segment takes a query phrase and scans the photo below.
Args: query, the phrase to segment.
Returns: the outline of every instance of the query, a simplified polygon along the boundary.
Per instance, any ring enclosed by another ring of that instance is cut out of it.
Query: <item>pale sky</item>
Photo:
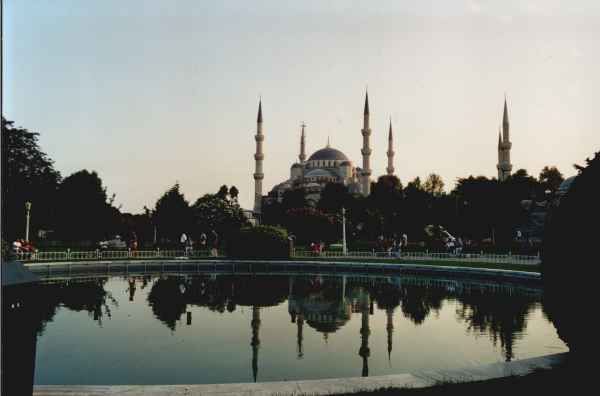
[[[371,112],[373,177],[385,174],[388,118],[392,117],[395,136],[396,173],[404,184],[415,177],[439,172],[450,191],[457,177],[472,175],[496,176],[498,130],[505,92],[508,98],[511,127],[513,169],[525,168],[536,177],[544,165],[556,165],[566,176],[574,174],[572,163],[580,163],[600,149],[600,129],[596,111],[600,100],[600,1],[518,0],[488,1],[465,0],[375,1],[155,1],[3,0],[3,114],[20,125],[41,133],[40,142],[64,177],[83,168],[97,171],[124,211],[140,212],[145,204],[152,208],[159,196],[177,181],[190,202],[224,184],[238,186],[242,206],[252,208],[257,99],[262,95],[265,139],[264,194],[289,176],[289,168],[298,158],[300,123],[307,122],[307,154],[325,146],[329,135],[332,146],[345,152],[356,166],[361,166],[360,148],[364,91],[368,85]]]

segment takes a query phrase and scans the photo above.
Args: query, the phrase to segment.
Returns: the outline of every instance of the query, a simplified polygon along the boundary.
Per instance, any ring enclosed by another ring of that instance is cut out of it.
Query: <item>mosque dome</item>
[[[315,152],[310,156],[309,161],[320,160],[329,160],[344,161],[348,161],[348,157],[345,154],[338,150],[330,147],[326,147]]]

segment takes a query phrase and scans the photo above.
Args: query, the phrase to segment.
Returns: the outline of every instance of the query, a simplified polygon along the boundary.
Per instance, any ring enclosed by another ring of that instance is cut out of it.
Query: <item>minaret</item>
[[[260,99],[257,120],[257,131],[255,136],[256,144],[256,152],[254,156],[255,160],[255,171],[254,175],[255,184],[254,213],[260,215],[261,211],[262,197],[262,181],[264,177],[263,170],[263,161],[264,157],[263,152],[263,145],[264,137],[262,129],[263,122],[262,117],[262,102]]]
[[[394,173],[394,164],[393,166],[394,159],[394,155],[395,153],[393,149],[393,136],[391,118],[390,116],[389,132],[388,137],[388,149],[387,153],[388,161],[388,165],[386,169],[387,173],[387,175],[393,175]]]
[[[299,157],[300,163],[300,164],[304,164],[306,159],[306,153],[305,148],[306,150],[305,143],[305,130],[306,124],[303,122],[301,125],[302,130],[301,130],[300,151]]]
[[[368,359],[370,355],[369,340],[370,331],[369,322],[369,307],[370,305],[369,296],[366,290],[362,290],[361,297],[361,327],[360,331],[361,337],[361,346],[359,350],[359,356],[361,356],[363,361],[362,374],[363,377],[368,377],[369,370],[368,369]]]
[[[361,151],[363,158],[363,163],[361,177],[361,186],[363,196],[368,196],[370,192],[370,178],[371,174],[370,161],[370,156],[372,151],[370,147],[370,138],[371,132],[369,120],[369,113],[368,92],[366,92],[364,109],[363,120],[363,128],[361,132],[363,137],[363,147]]]
[[[510,159],[510,152],[512,145],[510,141],[510,126],[507,105],[506,97],[505,97],[503,113],[502,129],[499,135],[498,152],[498,162],[497,166],[498,172],[498,181],[506,181],[511,174],[512,166]]]
[[[253,377],[255,383],[257,379],[258,363],[258,352],[260,345],[259,333],[260,325],[260,311],[258,307],[254,306],[252,308],[252,318],[251,322],[252,334],[251,344],[252,350],[252,363]]]

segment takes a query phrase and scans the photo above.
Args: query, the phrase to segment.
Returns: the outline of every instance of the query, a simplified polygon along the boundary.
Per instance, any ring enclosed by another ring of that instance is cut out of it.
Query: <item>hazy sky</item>
[[[145,204],[152,208],[158,197],[177,181],[190,202],[224,184],[238,186],[243,207],[252,208],[256,115],[258,99],[262,94],[265,136],[264,193],[289,176],[289,167],[298,157],[300,122],[306,121],[308,154],[324,146],[329,135],[332,146],[341,149],[359,167],[364,90],[368,85],[371,107],[373,176],[383,175],[386,164],[387,124],[391,115],[395,132],[396,172],[404,184],[415,177],[439,172],[450,190],[458,176],[479,175],[496,176],[497,142],[504,92],[508,96],[514,169],[525,168],[536,177],[543,165],[556,165],[566,175],[574,174],[572,163],[581,163],[600,147],[598,108],[600,101],[600,2],[547,0],[458,1],[195,1],[62,1],[4,0],[3,114],[20,125],[39,132],[41,145],[64,176],[83,168],[97,171],[124,211],[139,212]]]

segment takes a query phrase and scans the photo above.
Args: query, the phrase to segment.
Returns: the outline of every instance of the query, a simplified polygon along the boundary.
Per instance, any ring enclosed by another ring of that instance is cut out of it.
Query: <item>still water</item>
[[[58,281],[35,286],[35,298],[30,298],[21,309],[23,319],[6,322],[10,328],[3,335],[3,345],[21,342],[24,360],[31,359],[34,384],[178,384],[244,382],[383,375],[426,369],[444,369],[525,358],[568,350],[544,312],[539,290],[515,286],[503,287],[493,283],[412,276],[392,277],[270,274],[238,275],[213,273],[199,276],[137,276]]]

